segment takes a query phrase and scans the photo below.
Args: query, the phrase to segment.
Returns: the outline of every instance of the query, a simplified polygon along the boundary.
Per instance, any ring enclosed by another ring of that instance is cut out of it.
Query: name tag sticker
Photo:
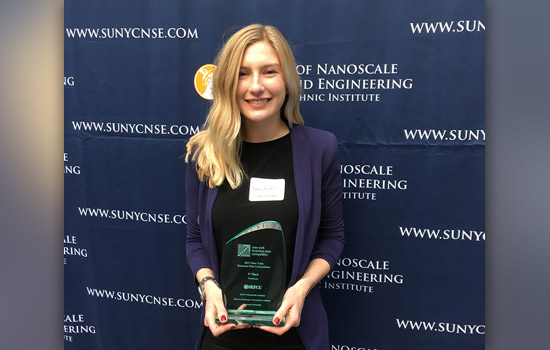
[[[269,179],[252,177],[250,180],[249,201],[280,201],[284,200],[285,186],[285,179]]]

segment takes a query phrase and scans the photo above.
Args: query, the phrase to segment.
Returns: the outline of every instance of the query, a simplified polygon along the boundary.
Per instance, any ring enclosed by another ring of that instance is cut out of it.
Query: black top
[[[246,177],[238,188],[234,190],[226,183],[221,186],[213,207],[213,223],[219,259],[221,263],[224,246],[226,242],[245,229],[260,222],[273,220],[281,224],[285,238],[287,271],[286,282],[287,289],[291,274],[298,217],[298,208],[294,177],[292,153],[292,145],[289,133],[281,138],[271,141],[259,143],[242,142],[241,160]],[[276,349],[280,347],[286,349],[304,349],[295,327],[291,329],[282,336],[278,336],[258,329],[253,328],[226,332],[218,337],[213,337],[208,328],[203,339],[203,349]],[[275,201],[249,201],[250,178],[271,179],[285,179],[284,199]],[[220,266],[220,273],[224,267]]]
[[[287,288],[290,279],[295,242],[296,231],[298,216],[298,209],[294,178],[291,141],[289,133],[281,138],[271,141],[259,143],[243,142],[241,160],[246,177],[241,186],[234,190],[226,183],[221,186],[213,207],[213,223],[217,246],[219,260],[221,263],[223,250],[226,242],[245,229],[260,222],[272,220],[280,223],[285,237],[286,249],[287,277],[286,282]],[[284,199],[276,201],[249,201],[250,182],[250,178],[271,179],[285,179]],[[225,267],[220,266],[220,271]]]

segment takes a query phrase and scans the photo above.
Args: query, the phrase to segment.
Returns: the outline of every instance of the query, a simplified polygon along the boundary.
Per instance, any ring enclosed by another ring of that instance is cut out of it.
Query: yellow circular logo
[[[196,90],[199,95],[205,99],[209,100],[213,100],[212,87],[212,80],[215,69],[216,71],[216,66],[212,64],[206,64],[199,68],[195,75],[194,80],[194,85]]]

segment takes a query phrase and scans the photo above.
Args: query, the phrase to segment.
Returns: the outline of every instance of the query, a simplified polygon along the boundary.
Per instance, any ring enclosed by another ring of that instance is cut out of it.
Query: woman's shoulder
[[[332,132],[307,126],[299,125],[293,126],[293,132],[296,139],[306,142],[311,143],[318,145],[327,145],[332,144],[337,142],[335,136]]]
[[[293,129],[293,137],[292,135],[293,145],[303,157],[309,157],[313,162],[317,162],[321,164],[330,164],[333,160],[337,158],[338,150],[338,143],[335,135],[331,132],[311,127],[303,126],[295,126]]]

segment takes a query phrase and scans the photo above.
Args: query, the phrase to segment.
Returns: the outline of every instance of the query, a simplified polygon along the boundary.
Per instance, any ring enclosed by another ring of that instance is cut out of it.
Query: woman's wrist
[[[313,286],[310,281],[304,278],[298,280],[293,286],[294,289],[305,297],[307,296],[313,287]]]
[[[214,278],[214,273],[212,269],[210,268],[202,268],[198,270],[195,277],[196,277],[197,283],[200,283],[206,277],[210,277]]]
[[[207,295],[218,290],[221,290],[221,288],[219,284],[216,280],[209,280],[204,283],[203,287]]]
[[[202,268],[196,273],[196,278],[199,284],[198,288],[201,299],[204,301],[216,291],[216,289],[221,290],[221,288],[214,276],[212,269],[206,268]]]
[[[304,291],[306,297],[312,289],[320,282],[322,278],[326,276],[330,270],[330,266],[328,262],[321,258],[316,258],[309,263],[303,276],[294,284],[299,290]]]

